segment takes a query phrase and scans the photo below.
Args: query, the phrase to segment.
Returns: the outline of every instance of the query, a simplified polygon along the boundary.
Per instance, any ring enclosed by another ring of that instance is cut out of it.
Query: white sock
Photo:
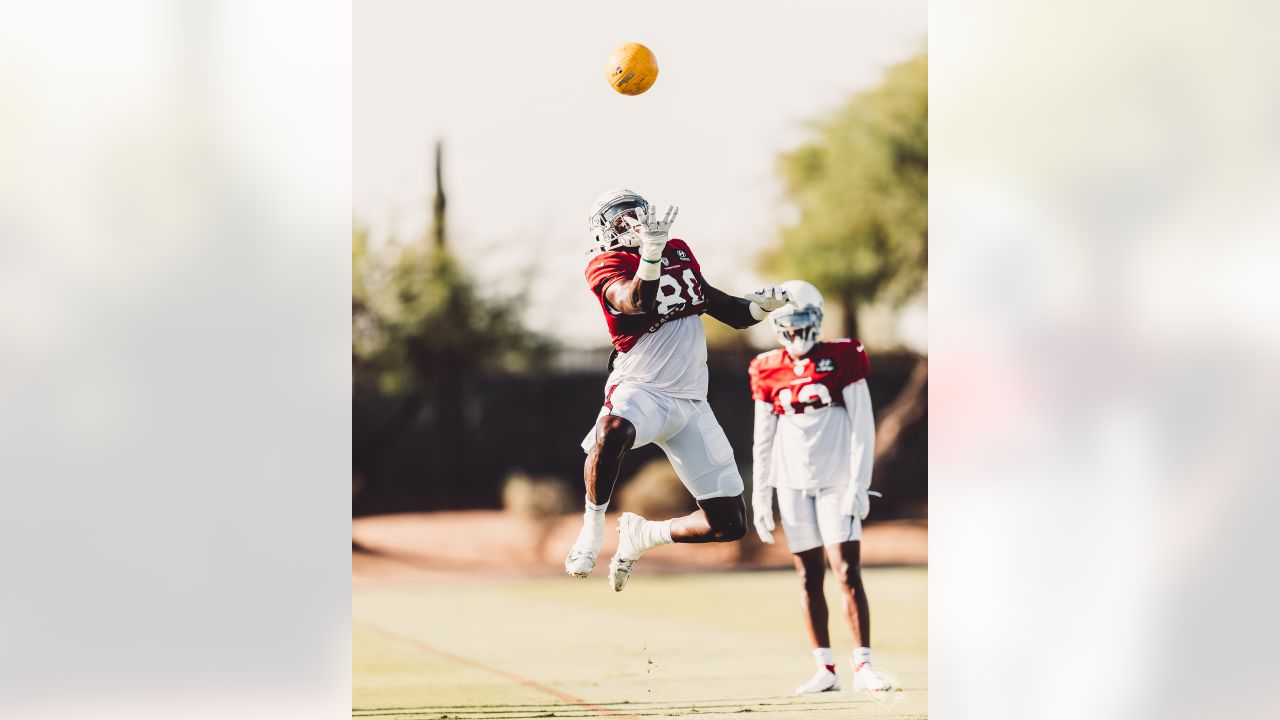
[[[852,661],[856,669],[864,663],[869,664],[871,663],[871,649],[868,647],[861,647],[853,650],[852,653]]]
[[[577,544],[582,545],[592,544],[598,547],[604,538],[605,520],[605,511],[608,504],[607,500],[603,505],[596,505],[586,500],[583,518],[583,527],[579,535]]]
[[[822,667],[834,666],[836,664],[832,650],[829,648],[816,648],[813,652],[814,657],[817,664]]]
[[[643,536],[645,543],[644,551],[665,544],[669,544],[673,542],[671,534],[671,519],[661,521],[653,521],[645,520],[643,526]]]
[[[609,504],[609,500],[606,500],[603,504],[597,505],[593,503],[588,499],[584,497],[586,510],[600,513],[604,513],[606,511]]]

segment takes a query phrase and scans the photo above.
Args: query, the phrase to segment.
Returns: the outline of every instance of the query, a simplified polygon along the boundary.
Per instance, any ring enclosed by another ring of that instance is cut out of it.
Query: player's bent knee
[[[597,446],[601,452],[612,454],[619,454],[631,448],[636,438],[636,433],[634,425],[623,417],[609,415],[600,419],[597,431]]]

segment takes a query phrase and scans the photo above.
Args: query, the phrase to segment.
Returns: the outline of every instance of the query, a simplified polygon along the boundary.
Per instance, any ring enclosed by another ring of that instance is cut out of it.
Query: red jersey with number
[[[619,313],[610,306],[605,295],[606,289],[615,281],[633,279],[642,261],[637,253],[618,251],[606,252],[592,258],[585,271],[587,283],[600,304],[617,354],[605,389],[624,383],[642,386],[670,397],[705,400],[707,388],[706,343],[700,316],[707,308],[700,267],[689,246],[683,240],[671,239],[662,254],[656,307],[648,313],[633,315]]]
[[[771,403],[775,415],[790,415],[832,406],[843,406],[842,390],[850,384],[869,377],[870,371],[868,358],[862,343],[856,340],[840,339],[817,343],[803,359],[795,360],[782,348],[761,354],[750,362],[749,372],[753,400]]]
[[[865,385],[854,385],[869,376],[869,365],[864,347],[860,341],[843,339],[816,344],[805,357],[797,362],[783,348],[759,355],[750,364],[751,391],[754,401],[770,404],[776,422],[769,431],[757,424],[754,455],[767,447],[770,458],[767,468],[757,468],[757,479],[779,488],[805,491],[848,487],[853,479],[851,454],[856,424],[849,404],[857,406],[859,393],[866,393]]]
[[[589,263],[585,272],[587,283],[601,305],[613,344],[621,352],[629,352],[645,334],[654,332],[668,322],[680,318],[704,313],[706,309],[700,267],[689,246],[682,240],[670,239],[662,255],[656,308],[648,313],[637,315],[627,315],[616,312],[608,303],[605,293],[607,287],[616,280],[631,280],[642,262],[638,253],[623,251],[610,251],[595,256]]]

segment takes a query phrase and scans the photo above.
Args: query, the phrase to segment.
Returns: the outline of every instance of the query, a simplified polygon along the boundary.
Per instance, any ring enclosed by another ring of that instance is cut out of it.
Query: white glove
[[[752,504],[754,525],[760,540],[766,544],[774,544],[774,539],[772,532],[775,528],[773,509],[773,488],[767,485],[753,490]]]
[[[668,239],[669,231],[678,214],[678,206],[668,206],[665,216],[660,220],[657,213],[642,213],[638,219],[633,221],[628,218],[632,231],[638,233],[640,238],[640,252],[642,259],[652,262],[659,262]]]
[[[759,306],[764,313],[768,313],[778,309],[793,301],[786,289],[779,286],[769,286],[747,294],[743,298]]]
[[[870,504],[870,496],[882,497],[881,493],[863,488],[852,493],[850,498],[846,505],[845,511],[845,515],[852,516],[857,516],[861,520],[865,520],[869,514]]]

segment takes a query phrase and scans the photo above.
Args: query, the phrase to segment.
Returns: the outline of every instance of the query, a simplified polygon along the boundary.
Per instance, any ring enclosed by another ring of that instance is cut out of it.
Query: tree
[[[442,181],[442,143],[436,142],[434,156],[435,187],[432,201],[433,219],[425,238],[403,245],[392,243],[377,254],[368,245],[367,231],[355,226],[352,239],[353,296],[352,315],[353,365],[357,383],[367,381],[389,394],[417,392],[442,382],[447,377],[457,378],[492,370],[521,371],[547,357],[553,341],[523,328],[519,311],[524,304],[521,290],[507,297],[483,297],[446,245],[446,204]]]
[[[922,290],[927,279],[927,53],[889,68],[879,86],[854,95],[842,108],[811,125],[816,135],[812,141],[779,157],[786,196],[799,212],[799,221],[780,229],[780,242],[762,256],[762,267],[771,273],[806,279],[842,308],[844,336],[857,337],[857,311],[863,304],[883,300],[899,305]]]
[[[452,378],[496,370],[519,372],[530,368],[551,351],[552,341],[523,327],[518,313],[523,304],[520,293],[509,297],[484,297],[447,248],[419,243],[389,247],[384,255],[371,255],[363,229],[353,230],[353,358],[358,382],[365,380],[389,394],[415,392]]]
[[[434,194],[432,228],[420,239],[404,244],[392,242],[376,250],[369,245],[367,231],[358,225],[352,228],[352,353],[354,386],[395,398],[395,408],[379,426],[361,435],[353,448],[353,483],[362,487],[377,483],[377,460],[427,408],[436,417],[445,418],[423,442],[445,449],[460,447],[462,390],[469,379],[487,372],[521,372],[536,368],[550,359],[554,341],[522,327],[523,289],[508,287],[506,296],[482,293],[448,248],[445,236],[445,203],[440,181],[441,146],[437,143],[435,158],[436,189]]]

